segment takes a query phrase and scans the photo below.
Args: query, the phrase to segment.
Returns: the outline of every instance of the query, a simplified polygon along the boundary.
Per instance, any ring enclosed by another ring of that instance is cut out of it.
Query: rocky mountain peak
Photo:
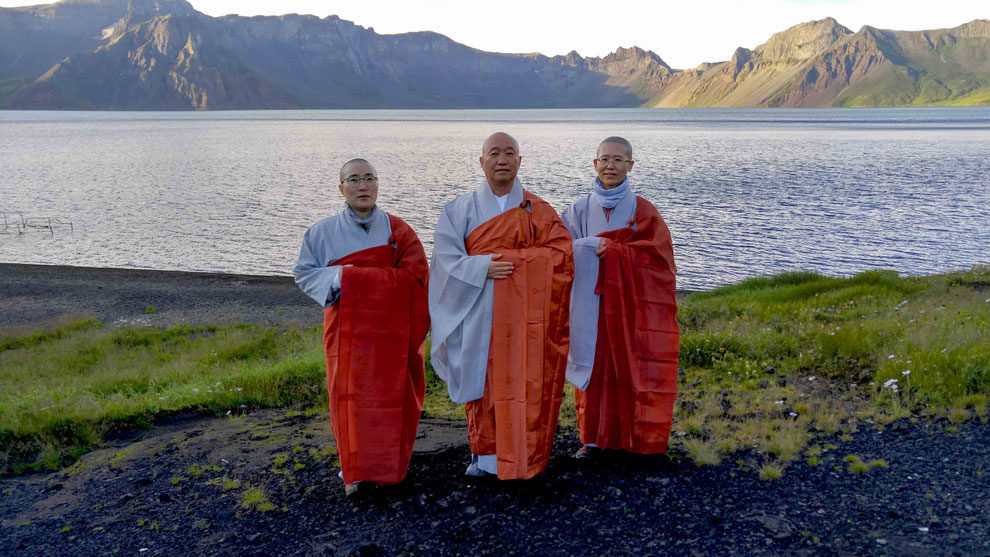
[[[796,61],[806,60],[823,52],[853,32],[840,24],[833,18],[829,17],[824,19],[805,22],[773,35],[765,44],[758,46],[755,50],[761,53],[763,59],[770,62],[791,60]]]
[[[979,37],[990,38],[990,19],[978,19],[949,30],[952,34],[958,37]]]

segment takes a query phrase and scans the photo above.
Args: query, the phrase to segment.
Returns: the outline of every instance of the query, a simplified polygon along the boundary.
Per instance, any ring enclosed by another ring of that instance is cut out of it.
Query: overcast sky
[[[588,1],[500,0],[492,3],[455,0],[368,0],[351,2],[308,0],[189,0],[197,10],[213,16],[235,13],[242,15],[312,14],[322,17],[332,14],[385,34],[427,30],[437,32],[472,47],[495,52],[538,52],[549,55],[564,54],[574,49],[584,56],[602,56],[620,47],[638,46],[656,52],[670,65],[678,69],[728,59],[737,46],[752,48],[764,42],[774,33],[801,22],[831,16],[854,31],[867,24],[885,29],[916,30],[953,27],[975,19],[990,19],[990,0],[765,0],[696,0],[689,2],[650,0]],[[2,7],[39,3],[14,0],[0,0]]]

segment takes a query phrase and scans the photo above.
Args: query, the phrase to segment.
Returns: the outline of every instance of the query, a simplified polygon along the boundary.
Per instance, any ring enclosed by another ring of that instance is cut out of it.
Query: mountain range
[[[605,107],[804,107],[990,105],[990,20],[977,20],[954,28],[925,31],[894,31],[865,26],[855,33],[831,18],[803,23],[780,32],[753,49],[739,47],[727,61],[707,63],[691,69],[673,69],[656,54],[636,47],[619,49],[604,57],[583,57],[575,51],[563,56],[493,53],[473,49],[432,31],[386,35],[334,16],[322,18],[294,14],[274,17],[208,16],[197,11],[186,0],[64,0],[55,4],[0,9],[0,107],[8,109],[185,110],[323,108],[532,108]]]

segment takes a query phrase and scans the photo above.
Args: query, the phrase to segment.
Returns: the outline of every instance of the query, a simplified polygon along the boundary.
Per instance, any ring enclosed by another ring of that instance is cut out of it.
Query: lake
[[[436,221],[445,202],[480,185],[482,174],[478,160],[482,140],[493,131],[506,131],[520,140],[523,159],[519,175],[523,185],[561,211],[578,196],[588,192],[595,174],[591,163],[599,140],[618,134],[632,141],[636,163],[629,180],[634,191],[654,203],[672,230],[681,289],[705,289],[757,275],[802,268],[842,276],[874,268],[894,269],[905,274],[926,274],[990,262],[990,107],[973,108],[831,109],[591,109],[567,110],[127,112],[0,112],[0,212],[6,213],[7,229],[0,218],[0,261],[7,262],[264,274],[290,274],[303,232],[312,223],[343,208],[336,175],[342,162],[359,155],[375,163],[381,180],[379,206],[405,219],[419,234],[429,254]],[[73,223],[73,228],[31,229],[19,235],[14,224],[24,217],[56,217]]]

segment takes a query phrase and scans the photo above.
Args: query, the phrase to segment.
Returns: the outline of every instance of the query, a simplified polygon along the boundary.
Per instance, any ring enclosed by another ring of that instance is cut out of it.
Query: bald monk
[[[567,311],[573,271],[571,239],[551,205],[524,189],[516,177],[521,161],[518,142],[506,133],[496,133],[484,140],[480,162],[485,178],[477,189],[454,199],[444,207],[435,231],[429,293],[432,322],[431,361],[454,402],[465,403],[472,456],[467,476],[497,475],[498,479],[528,479],[544,471],[549,458],[561,403],[568,341]]]
[[[670,232],[654,205],[631,191],[627,175],[634,165],[631,143],[620,137],[610,137],[601,142],[593,162],[597,175],[592,192],[578,199],[561,216],[573,238],[576,274],[570,307],[571,339],[567,368],[567,380],[574,385],[578,423],[583,446],[574,456],[581,459],[593,459],[602,455],[602,449],[617,449],[646,455],[666,452],[676,391],[679,350],[679,330],[676,322],[675,267]]]
[[[428,264],[423,247],[412,228],[400,219],[377,208],[378,179],[375,168],[365,159],[352,159],[341,167],[339,189],[346,203],[342,212],[319,221],[305,233],[294,273],[295,281],[304,292],[324,307],[324,336],[330,416],[347,497],[359,496],[381,485],[395,484],[404,480],[416,435],[424,394],[424,340],[429,327],[427,298]]]

